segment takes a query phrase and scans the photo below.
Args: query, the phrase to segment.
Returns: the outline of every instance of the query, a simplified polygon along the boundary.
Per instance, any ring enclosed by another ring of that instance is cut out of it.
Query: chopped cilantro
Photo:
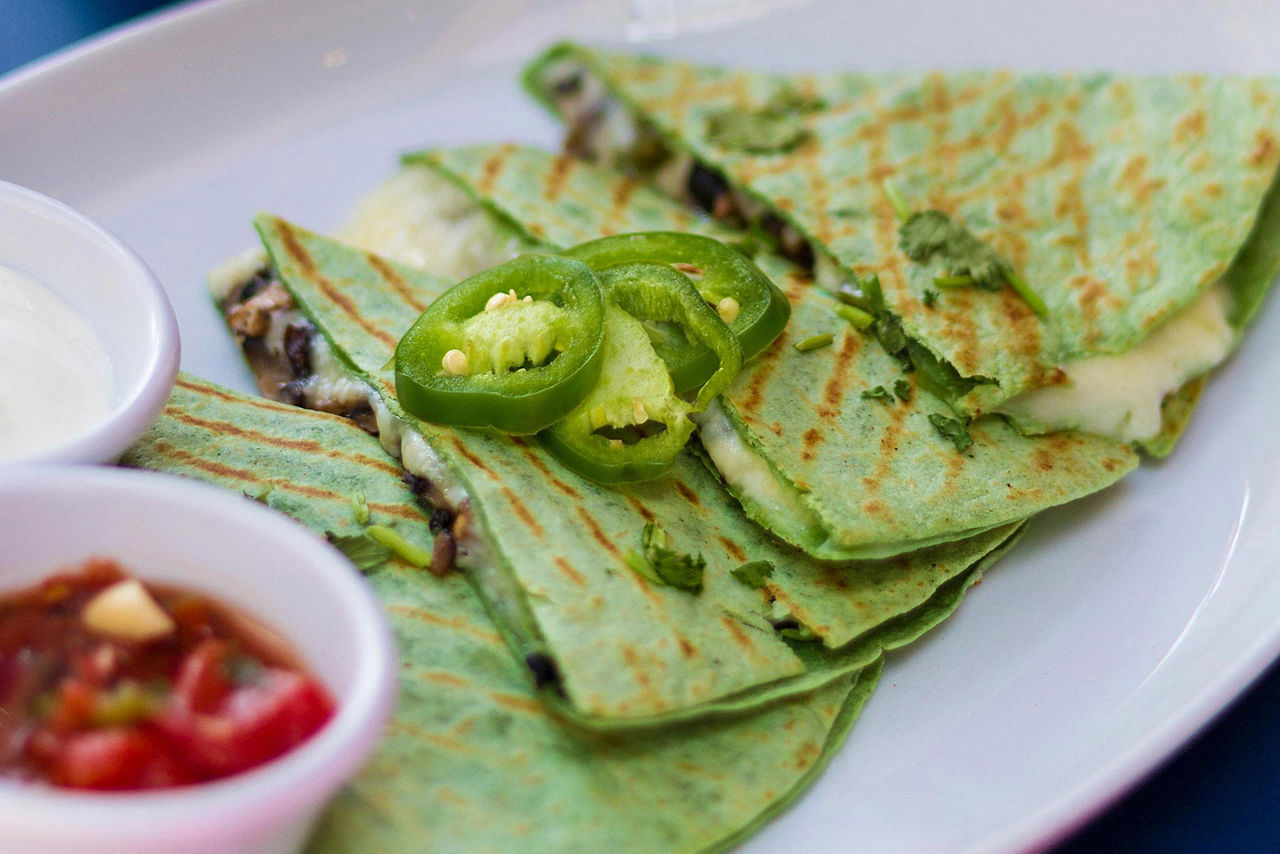
[[[707,136],[709,141],[723,148],[757,154],[785,153],[792,150],[810,137],[802,122],[802,115],[822,109],[826,106],[821,99],[801,95],[789,86],[783,86],[763,106],[755,110],[723,109],[710,113],[707,118]]]
[[[973,441],[964,422],[938,413],[933,413],[928,416],[929,421],[941,436],[952,441],[958,452],[964,452],[972,445]]]
[[[349,536],[339,536],[326,531],[326,539],[348,557],[360,571],[368,571],[386,562],[392,556],[392,550],[386,545],[375,540],[366,533]]]
[[[876,387],[862,391],[860,396],[862,399],[877,400],[884,402],[892,402],[893,396],[891,392],[881,384]]]
[[[896,186],[890,178],[885,178],[882,183],[882,187],[894,211],[895,215],[899,220],[904,221],[908,220],[911,215]]]
[[[924,306],[931,309],[936,303],[939,297],[939,295],[937,291],[930,289],[925,289],[922,299]]]
[[[912,395],[912,385],[907,379],[901,378],[894,382],[893,391],[898,398],[904,402],[910,402]]]
[[[771,577],[774,570],[773,562],[766,560],[758,560],[745,563],[730,571],[733,577],[743,584],[753,589],[759,589],[765,586],[767,580]]]
[[[419,567],[429,567],[431,563],[432,553],[411,543],[395,530],[383,525],[371,525],[366,528],[366,535],[381,544],[412,565]]]
[[[794,344],[795,349],[801,352],[808,352],[829,346],[833,343],[834,337],[829,333],[825,333],[807,338]]]
[[[934,279],[934,284],[940,287],[951,287],[972,285],[990,291],[997,291],[1007,284],[1021,297],[1038,316],[1044,316],[1048,309],[1040,298],[1015,271],[1010,263],[994,249],[977,238],[964,226],[938,210],[928,210],[907,216],[899,228],[899,247],[910,259],[919,263],[927,262],[937,254],[943,259],[951,273]]]
[[[873,315],[863,310],[852,305],[845,304],[836,307],[836,313],[856,329],[860,331],[868,329],[871,326],[875,319]]]
[[[699,593],[702,589],[706,562],[701,554],[694,556],[668,548],[666,532],[654,522],[645,524],[642,534],[642,553],[629,549],[625,557],[629,566],[639,574],[653,582],[693,593]]]

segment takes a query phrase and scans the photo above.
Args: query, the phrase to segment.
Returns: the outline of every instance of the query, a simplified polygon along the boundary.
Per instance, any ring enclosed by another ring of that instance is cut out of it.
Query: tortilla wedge
[[[968,587],[1016,538],[1022,523],[1012,523],[977,536],[888,562],[823,564],[780,544],[744,516],[706,466],[689,456],[679,461],[669,479],[612,490],[584,480],[563,468],[536,443],[482,431],[451,430],[417,422],[399,410],[387,365],[396,340],[447,282],[264,215],[256,223],[279,278],[347,374],[367,386],[384,445],[400,454],[413,474],[431,480],[433,492],[456,515],[457,565],[468,573],[516,653],[538,677],[546,701],[580,725],[602,729],[632,728],[736,712],[809,690],[875,662],[883,650],[907,643],[951,613]],[[696,595],[650,583],[627,565],[626,551],[639,546],[643,526],[660,524],[675,549],[701,553],[707,562],[703,591]],[[755,559],[770,561],[774,574],[757,590],[734,578],[732,569]]]
[[[919,389],[915,374],[904,374],[902,364],[836,314],[840,303],[813,285],[793,264],[766,253],[756,253],[755,262],[771,276],[792,302],[792,320],[779,341],[749,365],[703,420],[699,437],[727,486],[751,517],[776,535],[816,557],[831,560],[886,557],[969,536],[1108,487],[1137,465],[1137,456],[1123,443],[1075,432],[1025,437],[997,415],[976,420],[968,429],[974,445],[962,453],[929,420],[953,415],[945,402]],[[528,238],[551,248],[564,247],[611,233],[658,229],[696,231],[738,244],[744,236],[693,213],[632,178],[534,148],[509,145],[483,145],[409,155],[407,171],[433,169],[465,190]],[[822,333],[833,335],[833,346],[809,352],[797,352],[794,343]],[[905,381],[908,400],[861,397]],[[431,185],[421,177],[405,175],[396,180],[411,181],[428,193]],[[394,206],[380,216],[398,217]]]
[[[616,738],[564,727],[541,703],[526,671],[512,660],[493,622],[463,576],[434,577],[394,556],[367,574],[391,621],[404,664],[395,717],[367,768],[343,790],[315,829],[308,850],[319,852],[481,851],[595,851],[716,850],[729,846],[778,813],[816,777],[843,740],[878,677],[880,663],[836,679],[823,688],[733,719]],[[124,457],[124,464],[195,478],[244,493],[286,513],[319,533],[359,537],[363,527],[352,508],[352,497],[363,496],[372,522],[390,526],[416,545],[430,547],[428,518],[394,459],[385,455],[374,438],[344,419],[237,393],[182,375],[161,417]]]
[[[809,253],[820,283],[857,288],[857,277],[877,273],[886,303],[881,312],[917,344],[921,358],[949,370],[948,400],[963,415],[1005,410],[1028,432],[1074,427],[1139,443],[1156,455],[1171,450],[1199,391],[1193,382],[1227,356],[1280,268],[1280,80],[1230,77],[1014,74],[1000,71],[780,74],[734,71],[561,43],[531,63],[524,78],[534,96],[570,121],[574,150],[623,161],[652,174],[655,147],[701,165],[700,181],[722,182],[723,214],[772,221],[794,252]],[[913,262],[898,232],[904,212],[940,211],[999,254],[1047,306],[1043,318],[1012,288],[940,287],[953,271],[944,251]],[[611,140],[598,131],[620,123],[593,118],[613,109],[630,114],[638,129],[635,139]],[[692,186],[675,179],[674,191],[689,198]],[[1143,371],[1154,377],[1143,384],[1132,379]]]

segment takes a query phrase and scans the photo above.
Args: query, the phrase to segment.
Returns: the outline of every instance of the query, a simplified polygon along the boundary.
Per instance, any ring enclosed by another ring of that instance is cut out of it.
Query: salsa
[[[334,701],[320,682],[306,672],[284,641],[260,624],[204,596],[175,587],[139,582],[110,560],[93,559],[76,571],[54,575],[34,587],[0,596],[0,774],[80,789],[130,790],[180,786],[221,778],[261,765],[308,739],[334,714]]]

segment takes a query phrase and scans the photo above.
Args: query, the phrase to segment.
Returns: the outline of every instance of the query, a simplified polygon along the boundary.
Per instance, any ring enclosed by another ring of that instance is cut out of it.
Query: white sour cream
[[[88,321],[42,282],[15,270],[0,265],[0,461],[16,459],[69,440],[109,412],[114,391],[114,382],[110,361],[97,334]]]

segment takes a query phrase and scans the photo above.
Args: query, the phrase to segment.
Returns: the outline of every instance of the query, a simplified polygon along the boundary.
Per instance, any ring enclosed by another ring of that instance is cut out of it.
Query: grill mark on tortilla
[[[822,403],[818,410],[819,417],[826,421],[831,420],[839,410],[849,383],[849,374],[855,356],[862,346],[858,336],[849,331],[844,333],[836,363],[830,376],[824,385]]]
[[[429,669],[418,669],[415,675],[422,680],[440,685],[446,685],[456,687],[468,687],[471,682],[455,673],[449,671]]]
[[[578,516],[582,519],[593,539],[616,559],[621,559],[622,555],[616,544],[608,537],[585,507],[580,505],[575,508]]]
[[[728,615],[721,616],[721,621],[728,631],[734,642],[741,648],[750,652],[754,652],[755,648],[754,642],[746,632],[744,632],[742,626],[732,617]]]
[[[478,193],[486,196],[491,194],[493,187],[506,164],[507,159],[515,149],[515,144],[505,144],[498,147],[484,162],[481,167],[479,180],[476,185]]]
[[[510,487],[503,486],[501,490],[504,498],[518,517],[522,524],[527,528],[540,540],[544,539],[545,531],[541,525]]]
[[[601,236],[609,236],[619,231],[618,223],[625,222],[625,215],[627,207],[635,191],[640,185],[639,179],[633,176],[623,176],[615,181],[611,194],[611,206],[603,218],[599,230]]]
[[[267,398],[226,392],[214,386],[188,381],[181,376],[175,382],[176,386],[203,396],[207,395],[223,401],[241,404],[278,413],[289,413],[296,414],[297,407]],[[349,423],[348,419],[329,413],[314,411],[317,417],[336,420],[338,422]],[[179,407],[176,411],[182,411]]]
[[[1260,129],[1256,132],[1254,147],[1247,156],[1246,161],[1251,167],[1263,167],[1275,161],[1280,151],[1280,145],[1273,134],[1264,129]]]
[[[485,641],[496,647],[502,647],[505,653],[505,643],[498,633],[486,631],[477,627],[464,618],[456,617],[443,617],[432,611],[416,606],[401,604],[388,604],[385,609],[391,614],[396,615],[447,628],[468,634]]]
[[[800,456],[802,460],[807,462],[812,461],[815,455],[816,446],[822,442],[824,438],[821,432],[816,427],[807,429],[802,436],[802,448]]]
[[[542,716],[546,713],[541,703],[534,699],[502,692],[489,691],[489,697],[494,703],[510,710],[522,712],[537,716]]]
[[[908,410],[906,406],[893,406],[889,411],[890,422],[883,429],[879,443],[880,452],[876,459],[875,465],[871,475],[862,479],[869,492],[877,491],[883,483],[893,476],[893,463],[897,460],[899,438],[903,431],[903,426]],[[912,393],[919,393],[917,389]]]
[[[320,273],[313,259],[299,240],[294,230],[280,221],[274,221],[274,229],[290,259],[301,267],[304,272],[330,301],[338,309],[350,320],[371,336],[392,349],[397,345],[398,339],[363,316],[353,301],[333,285],[331,281]]]
[[[277,448],[302,452],[313,455],[320,455],[333,459],[348,460],[363,467],[379,470],[399,477],[401,473],[400,467],[379,459],[361,454],[349,454],[339,449],[334,449],[314,440],[286,438],[243,427],[231,422],[208,419],[177,409],[172,411],[166,406],[166,415],[174,420],[219,436],[230,436]]]
[[[674,486],[676,490],[686,502],[699,507],[701,506],[700,501],[696,493],[689,486],[676,479]]]
[[[500,476],[491,469],[478,457],[463,444],[457,435],[450,433],[449,440],[454,449],[465,459],[472,465],[484,472],[491,480],[497,481],[501,480]]]
[[[731,539],[725,536],[720,536],[719,540],[729,554],[729,556],[740,563],[746,562],[746,553],[738,544]]]
[[[567,577],[578,587],[585,587],[587,582],[584,576],[574,568],[570,562],[565,558],[561,556],[556,556],[553,561],[563,574]]]
[[[289,492],[306,498],[338,502],[349,504],[351,499],[348,495],[323,488],[305,485],[290,481],[262,479],[252,470],[234,467],[176,447],[167,442],[157,441],[153,446],[156,452],[170,462],[179,462],[195,470],[226,479],[237,479],[252,485],[269,487],[273,491]],[[369,506],[382,514],[416,522],[426,522],[424,515],[410,505],[383,504],[371,502]]]
[[[569,174],[573,169],[577,160],[570,155],[560,154],[553,159],[550,171],[546,179],[543,196],[544,200],[548,202],[554,202],[558,200],[563,192]]]
[[[366,253],[366,262],[378,275],[403,301],[407,305],[420,313],[426,310],[427,304],[418,300],[413,290],[403,278],[382,258],[372,253]]]
[[[626,499],[642,518],[647,522],[654,522],[656,517],[639,498],[631,494],[626,494]]]
[[[512,442],[521,447],[524,458],[559,492],[576,501],[582,501],[582,496],[575,489],[555,476],[538,455],[521,437],[511,437]]]
[[[763,401],[765,385],[769,382],[780,360],[780,353],[790,337],[790,323],[761,356],[752,370],[745,397],[738,395],[734,396],[734,402],[743,413],[753,414],[759,409]]]
[[[677,638],[677,643],[682,653],[687,659],[691,659],[695,657],[697,653],[696,649],[690,641],[682,636]]]

